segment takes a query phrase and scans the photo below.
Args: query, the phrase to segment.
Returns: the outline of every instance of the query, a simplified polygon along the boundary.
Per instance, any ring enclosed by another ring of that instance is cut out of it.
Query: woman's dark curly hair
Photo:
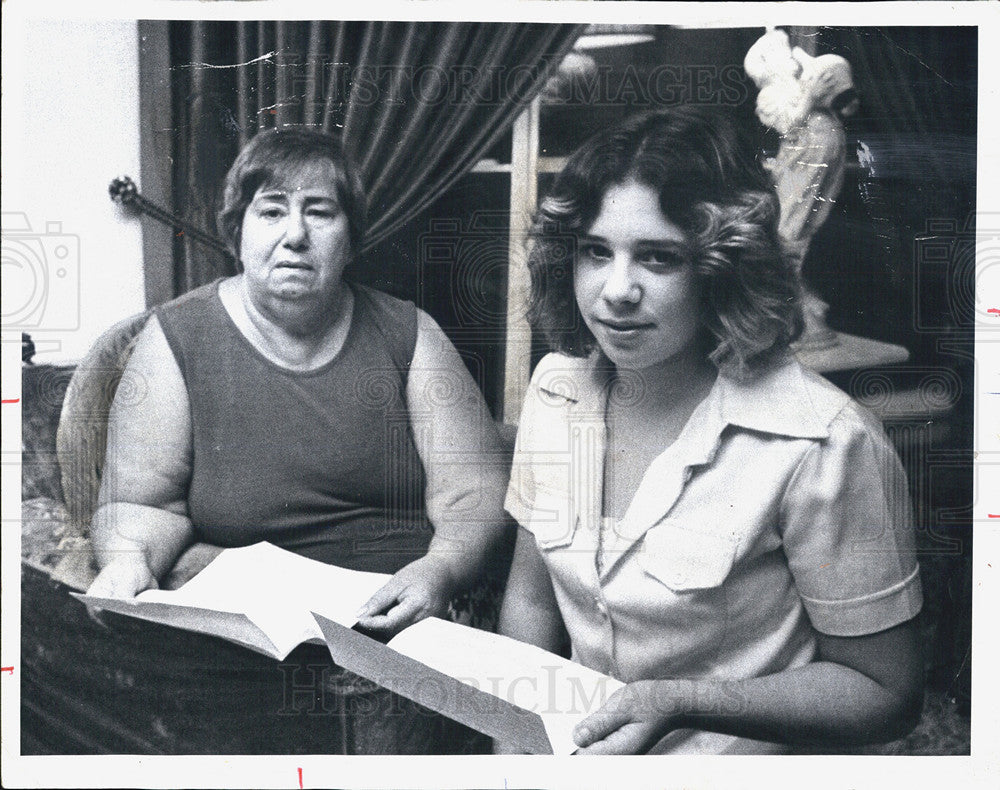
[[[245,212],[259,188],[281,186],[317,162],[328,161],[334,165],[334,184],[341,207],[347,216],[352,255],[358,252],[366,230],[366,200],[360,179],[345,152],[340,138],[317,130],[299,127],[266,129],[259,132],[243,147],[228,172],[224,183],[221,208],[217,217],[219,229],[233,255],[239,260],[241,241],[240,235]]]
[[[663,215],[685,233],[701,297],[701,316],[708,355],[719,367],[740,375],[748,375],[784,353],[802,329],[799,285],[778,238],[779,203],[769,177],[757,160],[755,148],[731,114],[715,108],[685,106],[633,116],[615,128],[595,136],[574,153],[539,208],[533,225],[528,263],[532,282],[528,319],[555,350],[574,356],[587,356],[597,343],[581,317],[575,300],[573,276],[576,239],[594,224],[609,186],[635,181],[657,190]]]

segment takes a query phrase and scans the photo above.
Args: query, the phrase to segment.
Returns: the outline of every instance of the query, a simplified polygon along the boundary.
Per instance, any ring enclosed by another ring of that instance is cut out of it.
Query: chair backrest
[[[70,520],[69,528],[76,534],[66,537],[86,537],[96,505],[106,451],[108,415],[113,400],[120,387],[127,387],[128,398],[142,398],[145,383],[122,378],[138,335],[150,317],[150,310],[117,323],[100,336],[74,373],[67,389],[61,413],[56,439],[56,448],[60,469],[63,493]]]

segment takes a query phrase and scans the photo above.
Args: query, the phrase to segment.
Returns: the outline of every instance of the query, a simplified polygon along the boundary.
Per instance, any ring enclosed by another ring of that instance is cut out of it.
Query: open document
[[[533,753],[571,754],[576,748],[571,735],[575,725],[602,705],[623,683],[544,650],[507,637],[432,617],[406,628],[385,644],[352,629],[359,609],[391,576],[348,570],[305,558],[265,542],[243,548],[227,549],[182,587],[174,591],[148,590],[129,600],[73,594],[86,605],[225,639],[280,660],[304,641],[325,642],[335,663],[412,700],[511,745]]]
[[[131,599],[114,599],[72,594],[87,605],[137,618],[223,638],[278,659],[283,659],[298,645],[307,641],[322,642],[322,635],[311,612],[319,612],[332,621],[348,627],[357,623],[356,613],[369,598],[389,580],[391,575],[348,570],[303,557],[264,542],[250,546],[224,550],[206,568],[177,590],[148,590]]]
[[[577,749],[571,734],[576,724],[598,709],[624,683],[537,647],[507,637],[430,617],[403,630],[385,645],[315,613],[334,662],[397,693],[486,734],[531,753],[568,755]]]

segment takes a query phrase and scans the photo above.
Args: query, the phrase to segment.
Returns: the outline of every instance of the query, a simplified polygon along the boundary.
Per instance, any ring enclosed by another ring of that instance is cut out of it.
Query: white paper
[[[388,643],[389,647],[425,665],[540,716],[555,755],[570,755],[578,748],[571,737],[576,724],[598,709],[618,689],[624,686],[622,682],[539,648],[507,637],[434,618],[428,618],[404,630]]]
[[[243,614],[267,635],[282,657],[303,641],[322,641],[322,636],[310,611],[315,611],[348,628],[357,622],[356,613],[365,602],[392,577],[388,574],[353,571],[305,558],[263,541],[251,546],[224,550],[206,568],[177,590],[150,590],[142,592],[133,600],[137,603],[161,603]]]

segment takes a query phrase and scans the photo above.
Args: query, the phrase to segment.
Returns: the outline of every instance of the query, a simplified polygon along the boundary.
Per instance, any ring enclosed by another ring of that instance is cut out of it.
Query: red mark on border
[[[996,308],[988,308],[987,313],[1000,315],[1000,309]]]
[[[13,404],[18,403],[20,399],[18,398],[14,398],[16,399],[4,399],[0,400],[0,403],[5,404]]]
[[[14,669],[13,665],[9,667],[0,667],[0,672],[5,672],[11,674],[9,675],[13,675]]]
[[[298,770],[298,776],[299,786],[300,790],[303,788],[303,770],[300,766],[297,770]]]
[[[988,518],[1000,518],[1000,514],[987,514]]]

